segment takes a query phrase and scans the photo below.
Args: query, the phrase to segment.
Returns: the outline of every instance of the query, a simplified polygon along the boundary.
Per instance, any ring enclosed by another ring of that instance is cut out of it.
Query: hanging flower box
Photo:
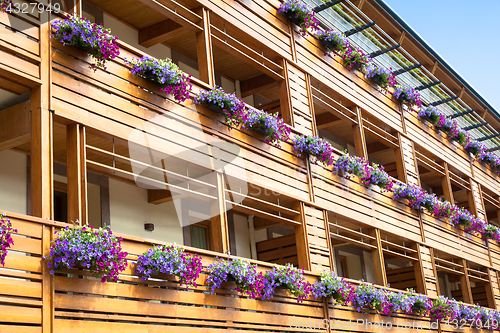
[[[234,94],[229,94],[219,87],[215,87],[209,91],[203,90],[199,94],[195,99],[195,103],[203,105],[208,108],[224,115],[226,122],[231,126],[236,127],[246,122],[246,113],[244,101],[239,98]]]
[[[260,296],[261,285],[261,278],[257,271],[256,265],[252,265],[247,261],[235,258],[230,258],[226,259],[217,257],[214,263],[208,266],[208,274],[205,282],[211,293],[215,293],[216,289],[224,288],[225,289],[231,288],[249,296],[251,299]]]
[[[328,273],[324,271],[321,273],[320,280],[316,282],[313,286],[312,294],[314,295],[316,299],[320,297],[332,297],[336,303],[344,306],[349,304],[353,301],[354,295],[355,286],[351,283],[344,280],[344,278],[340,278],[333,272]]]
[[[201,262],[201,258],[196,254],[186,254],[183,249],[174,245],[159,246],[149,249],[138,257],[135,272],[143,281],[160,274],[167,280],[176,280],[172,277],[177,277],[181,285],[192,286],[196,287],[196,280],[199,276],[203,267]]]
[[[292,140],[293,147],[299,156],[302,156],[302,154],[306,154],[314,157],[326,166],[332,165],[334,164],[333,155],[333,147],[326,140],[319,137],[309,136],[296,135]]]
[[[161,90],[173,95],[175,100],[179,102],[183,102],[189,98],[189,92],[192,86],[190,82],[190,76],[188,76],[180,70],[178,66],[173,63],[169,58],[160,60],[147,56],[143,56],[142,58],[129,61],[125,58],[125,62],[133,66],[131,72],[135,75],[139,75],[162,86]]]
[[[262,300],[270,300],[274,296],[276,289],[281,289],[297,297],[299,303],[310,296],[312,291],[312,285],[304,279],[303,271],[288,263],[286,266],[274,266],[272,270],[265,273],[263,279],[262,296]]]
[[[406,105],[411,109],[415,107],[421,108],[422,107],[422,103],[420,99],[420,96],[417,90],[415,90],[412,88],[407,88],[399,85],[395,87],[393,95],[402,103]]]
[[[344,67],[345,67],[351,70],[353,69],[357,70],[362,71],[367,67],[370,61],[369,57],[359,48],[350,45],[346,49],[341,55],[344,63]]]
[[[300,27],[300,32],[304,37],[308,29],[316,30],[318,28],[319,24],[318,20],[316,19],[314,10],[307,5],[298,0],[285,0],[281,5],[277,11],[284,14],[295,24]]]
[[[122,251],[121,245],[122,237],[117,237],[109,230],[105,228],[94,229],[93,227],[87,225],[83,226],[76,226],[73,228],[67,227],[57,233],[56,239],[51,242],[50,253],[48,257],[48,266],[51,274],[64,268],[70,269],[77,268],[88,269],[93,276],[101,279],[101,282],[110,281],[117,281],[119,273],[123,271],[127,267],[126,252]]]
[[[54,30],[53,38],[59,40],[65,45],[74,46],[88,53],[96,62],[88,66],[95,71],[99,68],[106,70],[105,64],[109,60],[113,59],[119,55],[119,48],[116,37],[112,35],[110,29],[106,29],[102,26],[91,22],[85,18],[81,18],[77,14],[73,14],[62,20],[57,20],[52,23],[52,27]]]
[[[365,76],[370,79],[383,89],[387,89],[388,87],[392,87],[396,84],[396,80],[394,76],[390,70],[383,67],[375,66],[372,61],[368,66],[366,70]]]
[[[315,34],[322,43],[329,51],[337,53],[340,52],[344,52],[349,45],[348,40],[344,37],[342,33],[332,29],[328,30],[320,30]]]
[[[246,128],[250,128],[266,136],[266,142],[275,146],[279,147],[281,142],[288,142],[291,130],[289,126],[284,123],[283,119],[278,116],[278,113],[274,114],[270,114],[264,111],[252,108],[248,108],[245,122],[244,127]]]

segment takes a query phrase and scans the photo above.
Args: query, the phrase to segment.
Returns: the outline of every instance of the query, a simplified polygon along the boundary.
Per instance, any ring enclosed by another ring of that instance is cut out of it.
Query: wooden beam
[[[250,79],[248,79],[240,82],[240,86],[241,94],[243,98],[268,89],[278,86],[278,82],[272,78],[264,74],[261,75]]]
[[[405,157],[402,146],[403,145],[401,133],[398,133],[398,146],[395,150],[396,167],[398,179],[403,182],[406,183],[408,182],[408,176],[405,164]]]
[[[210,240],[211,250],[223,253],[226,253],[229,249],[229,240],[227,222],[226,208],[225,204],[224,187],[223,174],[217,173],[214,175],[217,186],[213,194],[217,196],[217,200],[210,206],[211,215],[210,234]]]
[[[288,63],[286,59],[282,59],[283,77],[285,78],[279,82],[279,94],[281,110],[281,115],[285,123],[290,125],[294,124],[293,109],[291,103],[291,94],[288,73]]]
[[[318,130],[321,129],[327,128],[339,123],[342,123],[343,121],[333,114],[329,112],[326,112],[316,116],[316,125]]]
[[[305,270],[311,270],[310,253],[308,243],[306,227],[305,216],[304,203],[300,202],[295,202],[293,205],[293,209],[301,212],[302,213],[293,219],[301,223],[295,227],[295,236],[297,248],[298,264],[299,268],[303,268]]]
[[[434,64],[430,72],[434,75],[438,67],[439,63],[437,60],[434,62]]]
[[[356,156],[368,159],[368,153],[366,145],[366,140],[364,130],[361,108],[355,105],[353,111],[356,112],[356,116],[357,124],[353,124],[354,140],[356,152]]]
[[[427,295],[427,291],[425,278],[423,266],[422,261],[422,255],[420,245],[419,243],[415,243],[414,247],[417,251],[417,253],[418,261],[414,262],[413,266],[414,268],[415,279],[417,288],[417,292],[422,294]]]
[[[371,235],[375,237],[375,240],[371,243],[377,247],[371,251],[374,265],[376,284],[383,286],[387,286],[387,278],[385,268],[384,256],[383,255],[380,234],[380,229],[374,229],[370,231]]]
[[[33,88],[30,92],[31,116],[31,216],[53,219],[53,188],[52,169],[53,165],[52,146],[52,130],[53,116],[51,112],[51,49],[50,45],[51,31],[50,25],[49,12],[45,12],[41,14],[41,22],[45,22],[40,27],[40,56],[41,60],[40,67],[40,80],[42,84]],[[45,325],[45,319],[43,332],[49,332],[46,327],[51,330],[51,323]]]
[[[196,33],[203,31],[203,30],[196,22],[202,21],[202,17],[201,17],[185,7],[173,1],[161,0],[138,0],[143,3],[157,12],[174,21],[179,24]]]
[[[402,32],[400,37],[398,41],[398,42],[401,46],[404,41],[406,36],[406,32],[404,29],[403,32]]]
[[[466,273],[460,276],[460,281],[464,303],[474,304],[473,303],[473,299],[471,289],[468,272],[467,267],[467,263],[465,259],[462,259],[462,262],[464,273]]]
[[[200,75],[200,79],[211,87],[215,86],[215,72],[213,58],[212,40],[211,37],[212,31],[211,33],[210,15],[208,10],[204,8],[199,8],[198,13],[202,18],[202,24],[203,30],[196,33],[197,45],[197,50],[198,68]]]
[[[30,119],[30,115],[31,105],[29,100],[0,111],[0,151],[11,149],[29,141],[31,136]]]
[[[359,10],[361,10],[365,2],[365,0],[360,0],[360,1],[357,7],[358,7]]]
[[[489,268],[487,268],[488,275],[488,280],[490,282],[485,285],[486,296],[487,294],[488,307],[489,307],[496,310],[498,309],[495,298],[495,295],[493,287],[493,283],[492,279],[497,277],[495,272]]]
[[[181,34],[185,31],[184,27],[180,24],[170,19],[165,20],[142,29],[139,32],[139,44],[144,47],[148,48],[154,45],[164,42]]]
[[[68,222],[78,220],[82,226],[87,223],[87,181],[85,135],[85,128],[81,125],[75,123],[67,126],[67,132],[66,136],[67,140],[67,167],[68,211]]]
[[[453,191],[451,185],[450,179],[449,176],[448,163],[444,162],[444,173],[445,175],[441,177],[441,181],[443,192],[445,199],[453,205],[454,205]]]

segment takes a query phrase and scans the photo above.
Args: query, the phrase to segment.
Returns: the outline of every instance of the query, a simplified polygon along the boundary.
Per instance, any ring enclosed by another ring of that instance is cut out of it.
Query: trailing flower
[[[440,110],[435,107],[431,105],[429,106],[420,108],[419,112],[418,110],[418,115],[419,119],[423,119],[428,121],[432,123],[437,126],[439,122],[440,123],[443,123],[443,121],[446,117],[445,116]]]
[[[17,233],[17,229],[14,229],[10,220],[5,217],[5,213],[1,213],[0,218],[0,264],[5,267],[5,259],[8,253],[8,250],[14,243],[12,236],[13,233]]]
[[[303,154],[308,154],[315,157],[318,161],[322,162],[326,166],[334,164],[333,153],[333,148],[328,141],[319,137],[311,136],[296,135],[292,140],[293,145],[294,149],[300,157]]]
[[[215,87],[209,91],[202,90],[195,99],[195,104],[201,104],[225,115],[226,122],[231,126],[236,127],[247,122],[247,118],[244,101],[239,98],[234,94],[228,94],[220,87]]]
[[[262,277],[257,272],[257,265],[252,265],[247,261],[241,259],[233,258],[224,259],[217,257],[214,262],[208,266],[208,275],[206,281],[207,286],[212,294],[216,291],[214,290],[221,288],[223,282],[235,282],[236,286],[236,290],[245,294],[252,298],[259,297],[262,289]]]
[[[52,27],[55,31],[52,37],[60,41],[65,45],[74,46],[81,49],[89,54],[96,61],[89,67],[95,71],[99,68],[106,70],[106,61],[113,59],[119,55],[119,48],[116,37],[112,35],[110,29],[106,29],[102,26],[91,22],[85,18],[80,17],[75,13],[62,20],[57,20],[52,23]]]
[[[456,207],[456,208],[453,213],[449,220],[450,224],[455,227],[459,226],[463,226],[465,230],[466,229],[471,229],[475,219],[475,216],[469,211],[461,207]]]
[[[396,78],[392,73],[392,71],[384,67],[378,66],[377,67],[372,61],[368,66],[366,70],[365,76],[373,81],[382,88],[387,89],[385,88],[392,87],[397,84]]]
[[[349,46],[349,42],[342,33],[336,30],[332,29],[326,30],[318,30],[316,35],[326,48],[332,52],[339,53],[345,52]]]
[[[4,13],[11,10],[12,2],[13,4],[12,0],[0,0],[0,12],[2,12]]]
[[[294,23],[300,27],[300,32],[304,37],[308,29],[310,28],[314,30],[318,29],[319,22],[315,16],[315,12],[312,8],[298,0],[285,0],[281,5],[278,10],[279,13],[283,13]]]
[[[360,157],[351,156],[345,150],[342,155],[335,161],[333,171],[337,175],[341,170],[348,179],[350,174],[354,175],[360,178],[364,185],[376,185],[385,190],[390,190],[393,186],[392,178],[384,171],[384,167],[376,164],[370,165],[370,162]]]
[[[310,296],[313,288],[311,284],[304,279],[303,270],[297,268],[290,264],[285,265],[287,266],[274,266],[272,270],[265,273],[263,279],[262,300],[268,300],[273,298],[276,288],[282,288],[284,289],[294,296],[298,298],[298,302],[301,302]]]
[[[482,161],[486,163],[495,171],[499,172],[500,170],[500,157],[494,153],[492,152],[483,152],[476,158],[480,161]]]
[[[51,274],[64,268],[71,269],[79,266],[80,267],[89,269],[92,275],[101,279],[101,282],[110,281],[117,281],[118,275],[127,267],[126,252],[122,251],[121,244],[122,238],[114,236],[112,231],[105,228],[96,229],[88,225],[83,226],[76,226],[73,228],[67,227],[57,233],[56,239],[51,242],[48,267]]]
[[[426,295],[418,294],[414,293],[413,290],[409,290],[411,294],[401,292],[397,293],[393,292],[388,292],[388,301],[391,307],[391,312],[402,312],[409,315],[415,315],[421,317],[426,316],[432,306],[432,302]]]
[[[189,91],[192,86],[190,82],[190,77],[181,71],[177,65],[173,63],[171,59],[163,59],[159,60],[148,56],[144,56],[139,59],[133,59],[130,61],[125,60],[126,64],[130,64],[134,67],[130,71],[135,75],[139,75],[155,82],[162,86],[161,90],[165,91],[168,94],[172,94],[178,102],[183,102],[189,98]]]
[[[462,146],[473,155],[476,157],[478,157],[486,151],[486,146],[479,141],[472,139],[470,139],[467,143]]]
[[[247,110],[246,123],[245,121],[244,127],[252,128],[266,135],[266,142],[280,148],[280,143],[288,141],[290,134],[291,130],[289,126],[284,123],[283,119],[279,117],[278,113],[274,114],[270,114],[264,111],[251,108]]]
[[[404,184],[396,187],[393,193],[393,200],[398,200],[403,198],[409,200],[409,206],[414,209],[420,209],[427,193],[415,184]]]
[[[493,239],[498,242],[500,242],[500,232],[498,227],[491,224],[488,224],[485,228],[485,229],[482,235],[483,239],[487,240],[488,239]]]
[[[432,215],[437,218],[450,218],[454,213],[455,209],[457,209],[457,206],[451,204],[451,202],[438,200],[436,205],[435,205],[433,210],[431,212]]]
[[[351,283],[347,282],[344,278],[340,278],[333,272],[328,273],[324,271],[321,273],[320,280],[316,282],[313,286],[312,292],[316,299],[320,297],[333,297],[337,304],[344,305],[344,306],[349,304],[353,301],[354,295],[355,286]]]
[[[422,107],[422,103],[420,99],[420,96],[418,91],[413,89],[414,88],[406,88],[399,85],[398,84],[395,88],[393,95],[404,104],[408,106],[411,109],[415,107],[421,108]]]
[[[341,55],[344,62],[344,66],[349,69],[354,69],[362,71],[369,65],[370,59],[360,48],[350,45],[346,49]]]
[[[368,308],[387,315],[391,312],[391,308],[386,292],[380,289],[374,288],[376,287],[364,283],[356,287],[353,302],[353,304],[357,311],[360,312],[362,308]]]
[[[454,320],[459,312],[459,306],[455,300],[451,300],[443,296],[439,296],[437,299],[433,300],[431,310],[430,308],[429,315],[432,320],[442,321]]]
[[[201,258],[196,254],[186,254],[183,249],[173,245],[169,245],[163,246],[159,245],[148,250],[139,256],[137,262],[135,272],[143,281],[147,280],[153,276],[161,273],[174,275],[178,277],[181,285],[192,286],[197,287],[196,280],[199,276],[203,266],[201,262]]]

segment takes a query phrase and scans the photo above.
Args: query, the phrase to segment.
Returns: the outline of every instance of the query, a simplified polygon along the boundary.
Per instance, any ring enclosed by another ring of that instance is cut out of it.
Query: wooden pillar
[[[211,87],[215,86],[215,73],[213,60],[213,56],[211,36],[210,15],[209,11],[205,8],[201,7],[197,12],[202,18],[202,22],[203,31],[196,33],[197,43],[197,48],[198,68],[200,75],[200,79],[205,82]]]
[[[398,133],[398,148],[395,149],[396,166],[397,170],[398,179],[403,182],[406,183],[408,182],[408,177],[406,169],[405,160],[405,155],[402,146],[403,145],[401,137],[401,133]]]
[[[305,211],[304,204],[301,202],[295,202],[293,205],[293,209],[301,213],[293,219],[301,224],[295,226],[295,233],[297,250],[298,262],[299,268],[303,268],[305,270],[311,270],[311,265],[310,252],[308,240]]]
[[[467,263],[465,259],[462,259],[463,271],[464,269],[464,275],[460,276],[460,281],[463,298],[463,302],[473,304],[473,299],[470,284],[467,267]]]
[[[48,11],[41,13],[41,22],[45,22],[40,25],[40,55],[41,59],[40,68],[40,75],[42,84],[32,89],[30,93],[31,111],[31,215],[38,217],[53,219],[53,188],[52,169],[53,165],[52,160],[52,124],[50,80],[51,66],[51,49],[50,42],[51,38],[50,19],[50,15]]]
[[[366,145],[365,133],[364,132],[362,115],[360,107],[354,105],[353,110],[356,114],[356,118],[357,124],[353,125],[354,140],[356,155],[365,159],[368,159],[368,155]]]
[[[293,126],[294,121],[292,109],[290,88],[288,74],[288,63],[285,58],[281,61],[281,65],[283,69],[283,73],[284,80],[280,81],[278,85],[279,91],[280,106],[281,110],[281,115],[285,123]]]
[[[441,177],[441,181],[444,195],[445,199],[453,205],[454,203],[453,192],[449,176],[448,163],[444,162],[444,171],[445,175]]]
[[[387,286],[387,278],[385,268],[385,264],[382,247],[381,242],[380,233],[380,229],[373,229],[370,234],[376,238],[372,243],[377,248],[372,250],[372,256],[374,265],[376,284],[384,286]]]
[[[487,268],[489,284],[485,285],[485,289],[487,297],[489,307],[497,310],[498,309],[495,294],[495,287],[496,287],[498,291],[498,285],[496,280],[495,282],[496,276],[496,272],[491,269]]]
[[[74,123],[67,126],[67,168],[68,222],[73,221],[79,221],[81,225],[85,225],[87,222],[87,181],[86,158],[86,148],[85,129],[82,125]]]
[[[213,194],[217,199],[211,206],[211,214],[210,239],[211,250],[223,253],[225,253],[229,250],[228,227],[225,203],[223,174],[217,172],[216,177],[216,189]]]
[[[417,251],[417,255],[418,261],[413,263],[416,285],[417,289],[416,291],[423,294],[427,295],[426,280],[425,281],[424,266],[422,260],[422,255],[420,245],[421,244],[417,243],[412,247]]]

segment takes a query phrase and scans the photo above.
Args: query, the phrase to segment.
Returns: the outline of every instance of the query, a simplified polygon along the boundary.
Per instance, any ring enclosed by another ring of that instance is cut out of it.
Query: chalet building
[[[382,0],[300,0],[315,12],[316,26],[304,30],[279,9],[283,0],[57,0],[39,0],[36,8],[26,0],[16,0],[0,16],[0,209],[17,230],[0,271],[0,332],[30,333],[177,332],[225,332],[237,330],[267,332],[377,332],[377,327],[343,326],[358,321],[405,323],[428,325],[427,332],[455,332],[443,323],[431,328],[432,317],[400,313],[383,315],[372,309],[338,305],[332,298],[309,297],[302,301],[282,290],[269,300],[253,299],[235,290],[220,288],[212,295],[204,283],[207,271],[202,272],[197,285],[186,290],[177,281],[160,276],[143,281],[134,272],[137,257],[153,246],[174,243],[199,256],[206,267],[218,257],[244,258],[263,272],[288,263],[304,269],[305,280],[314,283],[323,271],[332,272],[356,285],[362,280],[379,289],[406,293],[409,288],[434,300],[441,297],[500,311],[500,245],[495,239],[459,226],[425,208],[415,209],[407,199],[394,200],[394,192],[341,170],[294,146],[293,137],[320,137],[330,144],[333,161],[345,156],[358,157],[384,167],[395,187],[411,184],[455,208],[464,210],[493,230],[500,224],[500,171],[452,137],[441,126],[418,116],[419,107],[403,104],[396,91],[401,86],[419,93],[423,109],[434,107],[492,156],[500,153],[500,114]],[[81,267],[53,272],[48,266],[51,244],[70,223],[108,228],[121,237],[129,264],[116,281],[102,282]],[[277,114],[290,129],[289,139],[277,144],[255,129],[231,123],[220,113],[195,100],[201,93],[217,86],[245,101],[245,109]],[[52,38],[56,28],[51,24],[66,17],[65,13],[79,16],[108,29],[117,39],[120,54],[110,58],[104,68],[88,68],[96,61],[85,51]],[[132,72],[132,60],[144,57],[168,59],[190,77],[189,98],[180,102],[156,82]],[[326,46],[316,32],[330,29],[343,33],[353,51],[358,47],[377,67],[391,69],[398,86],[383,87]],[[311,329],[310,322],[332,324]],[[406,327],[405,332],[420,331]]]

